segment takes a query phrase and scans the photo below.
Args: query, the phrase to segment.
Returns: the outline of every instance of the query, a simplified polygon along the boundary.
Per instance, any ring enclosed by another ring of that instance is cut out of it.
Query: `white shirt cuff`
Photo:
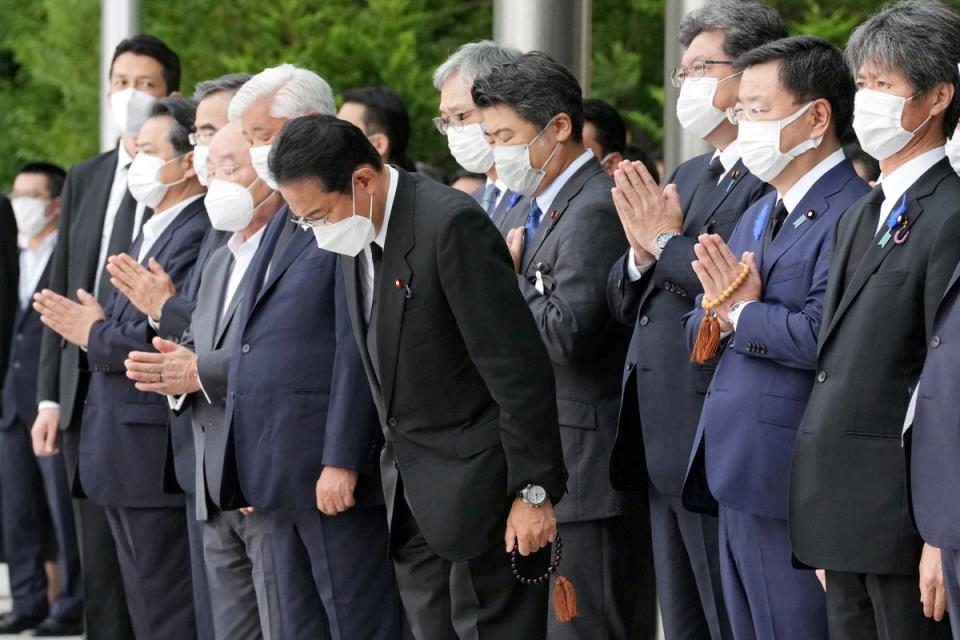
[[[656,260],[652,260],[646,264],[641,266],[637,266],[635,253],[632,247],[629,251],[627,259],[627,274],[629,282],[635,282],[641,278],[656,262]]]
[[[740,316],[747,306],[752,303],[757,301],[752,300],[750,301],[746,301],[730,311],[728,314],[728,319],[730,323],[733,327],[733,331],[736,332],[738,323]]]
[[[151,328],[156,332],[158,333],[160,332],[159,321],[155,321],[151,316],[148,316],[148,323]]]
[[[204,388],[202,381],[199,376],[199,371],[197,374],[197,382],[200,388],[200,392],[202,393],[208,404],[213,404],[209,397],[209,396]]]
[[[909,403],[902,429],[902,437],[906,435],[907,431],[911,428],[914,420],[917,401],[919,388],[919,383],[914,389]]]
[[[46,400],[38,402],[38,411],[41,411],[45,409],[59,409],[60,407],[59,403],[53,401]]]

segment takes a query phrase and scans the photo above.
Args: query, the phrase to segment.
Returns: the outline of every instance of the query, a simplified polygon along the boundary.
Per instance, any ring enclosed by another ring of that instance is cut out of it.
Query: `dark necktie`
[[[712,159],[701,183],[698,185],[693,197],[686,211],[687,217],[692,219],[700,214],[700,209],[702,208],[715,187],[717,187],[719,178],[724,171],[719,155]]]
[[[108,243],[107,257],[128,251],[130,247],[133,236],[137,203],[128,189],[126,190],[114,218],[113,225]],[[114,288],[110,281],[110,276],[106,271],[106,264],[104,264],[99,283],[99,288],[96,294],[97,299],[100,305],[105,308],[107,303]]]
[[[368,355],[370,358],[374,371],[378,380],[380,379],[379,370],[379,362],[377,348],[377,295],[382,259],[383,249],[375,242],[371,242],[370,246],[373,269],[373,276],[371,298],[371,307],[369,319],[367,326],[366,343]]]
[[[885,198],[882,185],[878,184],[869,195],[861,215],[844,271],[844,290],[850,282],[854,273],[865,255],[869,249],[871,243],[877,234],[877,227],[880,208]]]
[[[486,186],[483,198],[483,207],[488,216],[492,216],[495,210],[497,201],[500,191],[495,183],[491,183]]]
[[[533,243],[539,226],[542,213],[535,199],[533,199],[527,215],[524,227],[525,229],[524,240],[523,257],[526,258]]]

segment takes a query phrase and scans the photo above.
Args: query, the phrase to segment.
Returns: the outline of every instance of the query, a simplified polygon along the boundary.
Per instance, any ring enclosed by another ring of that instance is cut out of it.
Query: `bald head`
[[[207,168],[211,177],[236,183],[246,187],[250,186],[257,177],[250,158],[248,140],[244,137],[241,122],[230,122],[221,128],[214,136],[210,144]]]

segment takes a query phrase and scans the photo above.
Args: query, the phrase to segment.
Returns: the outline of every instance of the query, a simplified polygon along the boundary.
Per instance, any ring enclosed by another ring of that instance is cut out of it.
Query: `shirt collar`
[[[548,212],[553,202],[560,191],[573,175],[591,159],[595,157],[592,151],[587,149],[578,157],[544,189],[544,191],[534,198],[537,205],[541,212]]]
[[[246,240],[240,232],[235,232],[228,240],[227,245],[235,260],[239,260],[241,256],[249,255],[255,252],[259,246],[265,228],[265,225]]]
[[[944,146],[939,146],[924,153],[912,159],[895,170],[888,176],[881,175],[878,181],[883,186],[884,198],[884,203],[895,202],[927,171],[946,156]]]
[[[723,150],[716,149],[711,159],[711,161],[716,158],[719,157],[724,170],[724,174],[728,173],[737,163],[740,159],[741,155],[739,149],[739,145],[738,140],[735,139]]]
[[[145,243],[148,239],[151,241],[159,237],[176,218],[181,213],[193,202],[203,197],[203,194],[198,194],[177,203],[161,213],[156,212],[142,225],[142,231]]]
[[[845,158],[842,148],[838,148],[801,177],[785,194],[778,194],[778,198],[781,198],[788,213],[792,213],[794,209],[807,194],[812,187],[828,172],[841,163]]]
[[[43,255],[47,250],[51,249],[55,244],[57,239],[58,231],[54,230],[49,236],[44,239],[35,251],[30,249],[30,238],[18,233],[17,242],[20,249],[33,255]]]
[[[505,183],[499,178],[495,181],[494,181],[487,177],[485,183],[485,187],[491,184],[495,184],[498,190],[498,194],[502,196],[508,189]]]
[[[396,169],[390,165],[386,165],[389,176],[389,185],[388,190],[381,227],[374,240],[383,250],[388,227],[390,217],[394,203],[399,180],[399,175]]]
[[[133,159],[126,150],[122,140],[118,144],[117,148],[118,150],[117,166],[115,172],[115,174],[120,172],[126,170]]]

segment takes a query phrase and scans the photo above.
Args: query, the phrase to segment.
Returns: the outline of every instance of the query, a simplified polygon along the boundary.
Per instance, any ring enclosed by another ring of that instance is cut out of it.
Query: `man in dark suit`
[[[903,3],[881,10],[853,32],[847,46],[847,57],[858,84],[853,125],[862,147],[881,162],[881,182],[846,213],[838,225],[819,338],[816,382],[799,429],[792,461],[789,520],[794,555],[804,564],[826,570],[827,612],[831,638],[949,638],[949,625],[933,621],[942,618],[944,600],[939,551],[925,542],[911,527],[901,435],[905,414],[928,348],[940,345],[933,335],[934,315],[960,256],[960,179],[953,171],[943,149],[946,134],[953,131],[960,113],[960,80],[954,61],[960,58],[960,18],[939,3]]]
[[[107,304],[113,288],[104,269],[107,256],[128,249],[148,211],[137,204],[127,189],[127,172],[135,152],[136,136],[149,110],[149,101],[179,90],[180,64],[176,54],[154,37],[142,35],[122,41],[115,51],[110,73],[112,109],[123,133],[117,148],[80,163],[69,170],[63,193],[58,240],[51,269],[50,290],[73,298],[78,288],[93,292],[102,307]],[[64,341],[52,331],[43,332],[38,380],[38,415],[33,428],[34,451],[39,455],[48,455],[57,451],[58,430],[62,428],[64,461],[70,478],[76,469],[82,412],[89,376],[81,366],[81,350],[75,345]],[[76,520],[80,534],[84,581],[86,630],[91,637],[127,640],[133,635],[125,602],[115,548],[102,508],[87,500],[75,501]]]
[[[78,304],[47,289],[36,296],[35,308],[40,312],[44,323],[68,341],[83,348],[92,377],[85,403],[74,492],[104,506],[115,542],[130,614],[137,637],[196,637],[183,495],[165,495],[162,484],[168,408],[163,399],[136,389],[123,373],[129,351],[149,349],[147,317],[116,290],[104,311],[93,296],[80,289]],[[187,98],[165,98],[154,103],[137,139],[138,157],[130,167],[129,184],[136,198],[155,211],[129,250],[144,265],[152,258],[164,267],[176,285],[184,286],[209,224],[203,204],[203,192],[192,165],[192,147],[188,138],[194,124],[195,103]]]
[[[391,551],[404,606],[415,637],[424,640],[456,639],[451,619],[450,563],[466,561],[478,604],[476,627],[481,638],[545,638],[547,594],[543,583],[523,585],[511,575],[510,551],[526,556],[544,548],[557,532],[553,505],[562,496],[565,480],[556,413],[556,396],[550,362],[520,293],[505,244],[489,220],[467,195],[383,164],[359,128],[334,118],[314,116],[288,122],[271,152],[270,167],[292,212],[313,229],[318,245],[341,253],[350,314],[386,441],[380,463],[391,531]],[[518,568],[530,579],[543,575],[548,559],[541,551],[530,565]]]
[[[8,359],[13,327],[18,311],[17,285],[18,281],[18,260],[17,229],[15,218],[9,200],[4,196],[0,194],[0,371],[0,384],[4,383],[5,365]]]
[[[789,468],[797,428],[814,382],[816,352],[834,228],[848,207],[869,191],[839,146],[851,120],[854,88],[842,51],[823,39],[805,36],[779,40],[756,48],[738,58],[736,68],[743,71],[737,108],[740,146],[749,169],[777,189],[744,212],[727,245],[717,235],[701,235],[693,267],[705,291],[684,321],[688,344],[694,345],[706,316],[700,302],[717,299],[747,267],[750,275],[715,311],[721,331],[728,333],[703,408],[683,497],[688,507],[719,514],[721,573],[724,600],[735,638],[769,637],[811,640],[828,638],[823,589],[812,571],[793,568],[787,520]],[[779,152],[765,155],[755,152],[773,147]]]
[[[13,208],[17,218],[21,240],[18,297],[19,304],[0,413],[0,520],[3,532],[4,556],[8,565],[14,609],[0,620],[0,633],[15,633],[32,627],[36,636],[82,634],[82,587],[79,556],[70,495],[63,461],[60,455],[38,458],[34,455],[29,431],[36,414],[36,381],[43,324],[30,305],[33,293],[46,288],[49,278],[50,260],[57,238],[57,222],[65,173],[60,167],[47,163],[31,163],[21,169],[13,183]],[[49,604],[47,578],[44,569],[46,541],[55,539],[60,579],[59,590],[54,601]]]
[[[568,495],[556,511],[568,556],[564,573],[578,588],[578,619],[571,624],[561,624],[548,615],[549,638],[628,637],[638,600],[643,550],[636,542],[646,529],[645,523],[624,513],[639,511],[637,496],[619,493],[610,486],[608,466],[615,434],[618,403],[617,385],[629,336],[628,329],[611,318],[604,287],[611,266],[628,246],[609,193],[614,184],[582,140],[583,115],[581,89],[573,74],[544,54],[530,53],[498,66],[474,82],[472,95],[482,113],[484,129],[494,148],[498,173],[510,189],[526,197],[507,217],[507,240],[521,293],[530,308],[552,362],[564,459],[569,474]],[[524,144],[529,166],[543,175],[535,182],[505,159],[504,152]],[[527,107],[539,96],[536,108]]]
[[[204,203],[214,229],[233,230],[226,245],[216,250],[205,266],[196,298],[196,306],[183,345],[159,338],[153,338],[158,352],[132,352],[127,363],[127,374],[142,390],[178,397],[171,405],[180,418],[190,422],[196,461],[189,466],[194,473],[191,490],[199,497],[187,516],[200,526],[202,545],[199,570],[207,575],[215,638],[234,639],[281,638],[279,605],[270,536],[270,514],[260,510],[221,509],[222,483],[226,465],[235,465],[233,453],[234,443],[224,419],[230,361],[241,329],[237,318],[250,265],[262,239],[264,227],[274,215],[287,215],[281,197],[257,179],[249,154],[249,145],[242,135],[240,123],[228,123],[214,136],[209,149],[210,186]],[[249,190],[251,198],[235,197],[239,190]],[[157,382],[159,370],[163,372],[163,382]]]
[[[675,86],[682,86],[677,118],[688,131],[704,139],[717,150],[682,163],[668,179],[662,197],[654,179],[639,163],[623,164],[614,179],[621,188],[629,187],[627,176],[643,177],[645,199],[615,200],[632,249],[612,268],[608,283],[608,301],[617,319],[634,328],[624,370],[618,434],[611,461],[611,480],[617,489],[648,491],[658,598],[665,632],[669,638],[729,638],[731,634],[721,594],[717,518],[687,511],[681,503],[682,484],[703,401],[715,364],[691,365],[680,324],[703,289],[690,265],[695,258],[693,247],[699,234],[709,233],[728,238],[741,214],[770,188],[751,174],[740,159],[736,128],[722,116],[724,110],[735,105],[740,80],[732,66],[733,59],[754,47],[788,35],[779,14],[757,1],[713,0],[687,15],[680,28],[680,40],[686,47],[680,68],[672,75]]]

